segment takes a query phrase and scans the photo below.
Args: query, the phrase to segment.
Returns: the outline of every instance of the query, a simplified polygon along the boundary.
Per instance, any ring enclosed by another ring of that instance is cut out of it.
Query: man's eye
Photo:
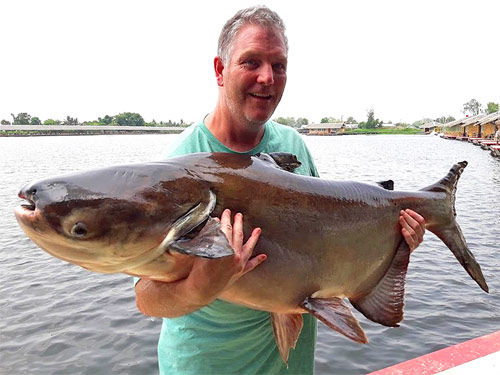
[[[275,63],[277,64],[273,64],[273,69],[278,72],[284,72],[282,73],[286,72],[286,66],[282,63]]]
[[[254,60],[248,60],[244,62],[244,65],[248,67],[255,67],[257,66],[257,62]]]

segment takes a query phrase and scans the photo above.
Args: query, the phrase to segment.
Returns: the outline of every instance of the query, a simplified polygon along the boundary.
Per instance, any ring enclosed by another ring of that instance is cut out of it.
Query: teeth
[[[270,96],[271,95],[267,95],[256,93],[252,93],[251,95],[256,97],[263,98],[269,98]]]

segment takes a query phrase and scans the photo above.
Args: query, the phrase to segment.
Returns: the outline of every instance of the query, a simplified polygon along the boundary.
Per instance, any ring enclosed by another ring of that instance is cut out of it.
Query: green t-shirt
[[[160,374],[176,375],[187,374],[221,375],[226,374],[314,374],[314,356],[317,328],[316,319],[309,314],[304,314],[304,325],[295,349],[291,350],[287,368],[281,359],[274,337],[269,313],[233,304],[221,300],[217,300],[207,306],[194,312],[178,318],[164,318],[158,346],[158,355]],[[261,152],[287,152],[295,154],[303,165],[294,172],[305,175],[319,176],[310,154],[300,135],[292,128],[268,121],[263,139],[256,147],[244,154],[255,154]],[[164,158],[199,152],[236,152],[226,147],[213,136],[202,121],[187,128],[163,153]]]

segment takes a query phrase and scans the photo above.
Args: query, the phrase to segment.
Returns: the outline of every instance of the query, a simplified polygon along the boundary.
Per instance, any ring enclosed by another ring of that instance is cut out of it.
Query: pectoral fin
[[[334,297],[332,298],[315,298],[307,297],[302,304],[302,307],[314,315],[318,319],[331,328],[342,334],[350,339],[359,343],[367,343],[368,340],[363,330],[349,308],[341,298]]]
[[[303,324],[303,319],[301,314],[289,314],[271,313],[271,318],[275,340],[279,350],[283,362],[287,364],[289,355],[289,351],[291,348],[295,348],[296,343],[300,334]]]
[[[218,258],[233,255],[234,253],[225,235],[220,229],[220,222],[217,220],[212,218],[208,218],[207,222],[194,238],[190,239],[184,238],[179,239],[171,243],[168,250],[173,250],[184,254],[193,255],[206,258]]]
[[[163,243],[168,250],[173,250],[184,254],[193,255],[206,258],[218,258],[233,255],[234,253],[225,235],[220,229],[220,222],[214,219],[209,216],[215,207],[216,203],[216,195],[211,191],[207,189],[205,198],[198,204],[176,220],[172,225]]]

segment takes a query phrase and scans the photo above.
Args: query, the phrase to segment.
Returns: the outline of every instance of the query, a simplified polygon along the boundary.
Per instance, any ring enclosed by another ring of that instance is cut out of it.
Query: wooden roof
[[[489,123],[495,123],[496,121],[500,121],[500,111],[499,111],[491,114],[489,114],[483,117],[480,121],[480,123],[481,125]]]

